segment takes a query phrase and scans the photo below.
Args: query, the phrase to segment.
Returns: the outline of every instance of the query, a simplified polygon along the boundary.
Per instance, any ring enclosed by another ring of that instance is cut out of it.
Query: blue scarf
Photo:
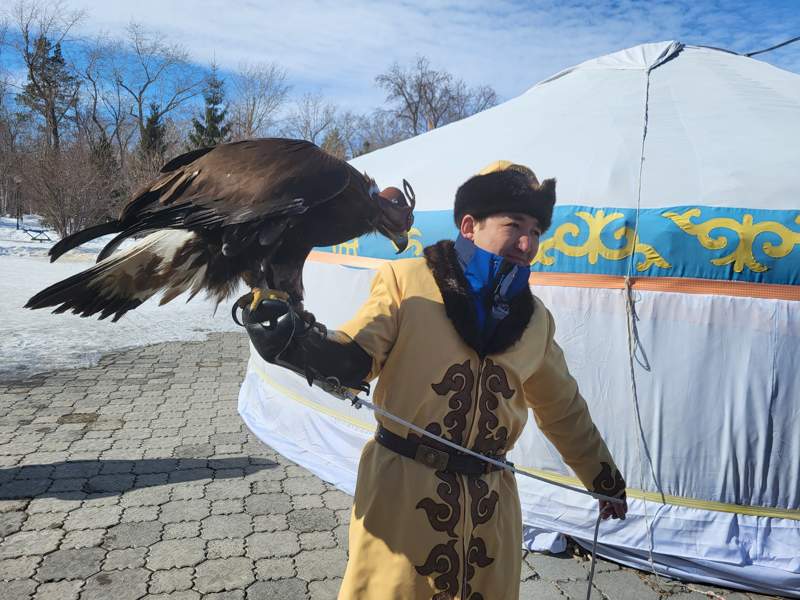
[[[511,300],[528,285],[530,269],[507,261],[501,257],[478,247],[471,241],[459,235],[455,242],[455,248],[458,259],[469,285],[475,307],[483,342],[489,339],[497,324],[509,313]]]

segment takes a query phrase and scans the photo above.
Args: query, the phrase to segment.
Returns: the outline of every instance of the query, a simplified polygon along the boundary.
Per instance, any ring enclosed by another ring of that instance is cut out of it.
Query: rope
[[[591,596],[592,584],[595,571],[596,561],[596,549],[600,523],[602,519],[602,515],[598,515],[595,525],[593,538],[591,566],[589,575],[587,579],[588,583],[586,598],[586,600],[590,600]]]
[[[800,41],[800,36],[798,36],[768,48],[744,54],[744,56],[749,57],[768,52],[790,44],[795,42]]]
[[[533,479],[601,500],[622,504],[626,500],[590,491],[547,479],[538,475],[517,469],[510,463],[487,456],[476,452],[428,431],[375,405],[368,401],[357,396],[348,390],[344,390],[342,394],[358,408],[364,406],[376,413],[404,426],[417,433],[467,455],[471,456],[505,470]]]
[[[636,314],[631,279],[640,223],[642,183],[645,158],[645,146],[648,129],[649,113],[650,79],[653,68],[659,65],[655,65],[647,70],[646,77],[645,97],[643,121],[643,130],[641,143],[633,240],[633,246],[629,257],[625,282],[626,325],[629,357],[629,371],[631,383],[631,395],[638,432],[636,436],[637,444],[637,456],[640,469],[640,477],[643,490],[645,481],[645,472],[642,449],[642,438],[644,434],[639,407],[639,402],[634,361],[639,342],[635,324]],[[654,544],[654,538],[646,500],[643,504],[644,518],[648,541],[648,562],[659,586],[663,586],[656,570],[653,554]],[[660,489],[651,461],[651,474],[656,486]]]

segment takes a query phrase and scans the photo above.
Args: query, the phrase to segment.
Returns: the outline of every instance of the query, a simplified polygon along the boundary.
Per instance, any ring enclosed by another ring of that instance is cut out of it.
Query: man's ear
[[[473,240],[476,226],[477,222],[475,218],[469,214],[463,216],[460,227],[460,233],[465,239]]]

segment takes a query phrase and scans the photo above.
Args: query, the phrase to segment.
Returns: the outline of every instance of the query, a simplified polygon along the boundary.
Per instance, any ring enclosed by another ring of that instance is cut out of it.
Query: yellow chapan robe
[[[373,401],[392,413],[455,442],[485,454],[503,454],[511,449],[524,428],[531,407],[540,427],[588,489],[611,490],[615,484],[624,484],[565,363],[562,351],[554,341],[554,320],[540,300],[531,296],[521,302],[523,318],[525,301],[534,309],[528,323],[516,333],[522,337],[504,350],[482,356],[463,340],[470,337],[464,277],[459,281],[452,242],[441,242],[425,250],[436,277],[424,258],[393,261],[382,265],[373,282],[370,297],[354,318],[342,328],[374,359],[370,378],[380,375]],[[349,559],[339,595],[339,600],[505,600],[518,598],[522,547],[521,508],[514,474],[502,470],[474,477],[435,470],[369,440],[361,456],[349,534]],[[418,435],[379,416],[382,425],[398,435],[419,439]]]

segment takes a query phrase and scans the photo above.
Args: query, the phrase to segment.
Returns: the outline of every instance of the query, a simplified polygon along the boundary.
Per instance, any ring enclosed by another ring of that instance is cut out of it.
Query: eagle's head
[[[376,226],[378,231],[395,243],[398,249],[398,254],[403,252],[408,244],[408,233],[414,221],[413,211],[415,206],[415,196],[413,190],[407,181],[403,180],[404,189],[406,193],[395,187],[388,187],[380,191],[373,181],[370,192],[372,196],[378,203],[379,211],[378,220]]]

